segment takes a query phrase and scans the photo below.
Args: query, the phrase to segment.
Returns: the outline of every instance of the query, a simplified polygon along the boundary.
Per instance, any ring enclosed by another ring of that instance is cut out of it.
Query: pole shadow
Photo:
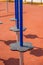
[[[43,39],[43,37],[40,37],[34,34],[28,34],[23,36],[27,37],[25,38],[35,39],[36,38]]]
[[[18,41],[14,40],[7,40],[9,41],[4,40],[0,40],[1,41],[5,43],[7,45],[11,44],[12,43],[16,43]]]
[[[4,65],[19,65],[19,59],[9,58],[8,60],[0,59],[0,61],[3,61]]]
[[[43,56],[43,48],[40,48],[36,47],[30,51],[30,55],[31,54],[38,57]]]

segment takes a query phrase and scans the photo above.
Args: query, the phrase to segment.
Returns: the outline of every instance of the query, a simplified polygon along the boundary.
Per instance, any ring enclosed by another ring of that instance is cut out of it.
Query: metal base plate
[[[1,22],[0,20],[0,24],[4,24]]]
[[[16,21],[16,18],[10,18],[10,21]]]
[[[16,51],[25,52],[25,51],[33,49],[32,43],[28,42],[30,43],[25,42],[23,43],[23,47],[20,47],[20,42],[16,42],[18,43],[12,43],[10,44],[10,48],[12,51]]]
[[[11,27],[10,30],[15,32],[19,32],[21,30],[16,28],[18,27],[14,26],[16,27]],[[27,28],[23,28],[23,31],[27,30],[25,29]]]

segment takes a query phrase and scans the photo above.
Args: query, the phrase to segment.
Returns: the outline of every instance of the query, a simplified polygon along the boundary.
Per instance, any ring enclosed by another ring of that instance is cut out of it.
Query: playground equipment
[[[23,42],[23,31],[25,31],[27,29],[23,27],[23,0],[15,0],[15,3],[19,3],[18,5],[16,4],[16,6],[15,6],[17,9],[15,9],[16,10],[15,16],[16,16],[16,27],[12,27],[12,28],[10,28],[10,30],[16,32],[18,37],[17,39],[18,39],[16,43],[12,43],[10,44],[10,48],[12,51],[19,51],[20,52],[20,65],[25,65],[23,64],[23,52],[26,52],[27,50],[30,50],[33,49],[33,46],[31,42],[28,43],[28,42]],[[17,24],[17,23],[19,23]],[[17,7],[16,6],[17,6]]]
[[[16,25],[15,27],[11,27],[10,30],[16,32],[18,34],[19,34],[18,32],[20,31],[19,26],[19,4],[18,0],[15,0],[15,5],[14,3],[15,9],[15,18],[11,18],[11,21],[16,21],[15,24],[16,22],[15,26]],[[27,30],[25,29],[27,28],[23,28],[23,31]],[[19,39],[19,35],[18,36],[17,34],[18,39]]]

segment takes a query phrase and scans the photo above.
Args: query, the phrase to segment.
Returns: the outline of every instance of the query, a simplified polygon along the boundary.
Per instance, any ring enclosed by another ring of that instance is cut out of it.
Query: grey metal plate
[[[17,51],[24,52],[28,50],[30,50],[34,48],[32,45],[33,44],[29,42],[28,44],[28,42],[24,42],[23,45],[23,47],[20,47],[20,42],[16,43],[11,43],[10,45],[10,49],[13,51]]]
[[[14,18],[10,18],[10,21],[16,21],[16,19]]]
[[[11,26],[10,31],[19,32],[21,30],[16,28],[18,27],[14,26],[16,27],[12,27]],[[23,28],[23,31],[27,30],[25,29],[27,28]]]

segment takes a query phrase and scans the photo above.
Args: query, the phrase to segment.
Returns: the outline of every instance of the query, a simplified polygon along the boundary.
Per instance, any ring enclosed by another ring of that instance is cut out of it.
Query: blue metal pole
[[[19,29],[19,8],[18,10],[19,6],[18,3],[19,5],[18,0],[15,0],[14,3],[15,8],[13,9],[15,9],[15,13],[16,23],[17,28]]]
[[[19,4],[20,2],[20,46],[23,46],[23,0],[20,0]]]

